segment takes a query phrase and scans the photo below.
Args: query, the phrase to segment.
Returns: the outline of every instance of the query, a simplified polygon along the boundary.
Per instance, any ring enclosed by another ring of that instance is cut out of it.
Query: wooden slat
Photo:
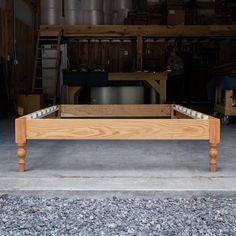
[[[209,120],[186,120],[166,119],[162,120],[150,119],[76,119],[78,120],[72,119],[60,120],[50,119],[44,120],[38,119],[40,120],[27,120],[27,139],[34,139],[41,140],[45,139],[60,140],[209,140]]]
[[[211,37],[232,36],[236,35],[236,25],[178,25],[174,26],[156,25],[120,25],[99,25],[95,26],[81,25],[70,25],[54,26],[42,25],[41,29],[44,33],[46,35],[55,31],[59,29],[64,30],[64,37],[91,36],[102,36],[100,37],[109,36],[118,36],[118,37],[132,36],[136,37],[138,36],[171,37]]]
[[[173,109],[176,111],[177,115],[175,116],[180,116],[180,112],[181,113],[185,116],[182,117],[188,116],[186,117],[190,117],[196,119],[209,119],[209,116],[200,112],[198,112],[194,110],[184,107],[183,106],[174,104],[173,107]]]
[[[108,79],[111,81],[124,81],[122,80],[129,81],[133,81],[155,80],[167,80],[167,73],[165,72],[152,73],[148,72],[135,72],[133,73],[109,73],[108,75]]]
[[[50,29],[40,30],[40,36],[43,37],[57,37],[59,36],[62,29],[61,28],[61,27],[54,28],[50,27]]]
[[[146,104],[144,105],[61,105],[61,117],[169,117],[171,113],[171,105],[154,105]]]
[[[47,117],[52,114],[58,111],[59,110],[59,106],[55,106],[57,105],[53,106],[43,109],[40,110],[27,115],[21,118],[29,119],[31,119],[42,118]]]
[[[138,70],[142,70],[143,68],[143,38],[142,36],[138,36],[137,39],[137,68]]]

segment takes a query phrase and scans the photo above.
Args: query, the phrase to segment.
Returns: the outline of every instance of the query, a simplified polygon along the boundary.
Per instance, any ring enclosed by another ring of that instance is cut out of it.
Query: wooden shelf
[[[177,25],[175,26],[165,25],[105,25],[92,26],[84,25],[52,25],[54,26],[46,25],[41,25],[40,29],[41,33],[45,36],[50,36],[55,33],[61,30],[63,31],[63,36],[68,38],[72,37],[135,37],[139,36],[146,37],[235,37],[236,33],[236,25]]]

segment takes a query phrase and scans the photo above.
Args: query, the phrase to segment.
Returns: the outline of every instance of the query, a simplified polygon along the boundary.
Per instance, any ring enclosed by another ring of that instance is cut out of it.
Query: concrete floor
[[[14,121],[10,119],[0,120],[0,192],[57,192],[66,192],[70,195],[74,193],[134,193],[151,194],[162,193],[171,194],[188,193],[195,193],[236,194],[236,122],[226,126],[222,126],[221,143],[219,147],[218,172],[214,173],[208,172],[208,145],[206,141],[130,141],[128,142],[122,141],[30,141],[27,145],[27,172],[18,174],[17,167],[16,147],[14,141]]]

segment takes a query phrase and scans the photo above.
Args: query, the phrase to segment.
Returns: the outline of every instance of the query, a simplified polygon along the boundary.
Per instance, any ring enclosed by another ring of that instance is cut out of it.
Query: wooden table
[[[218,114],[216,113],[218,113],[224,116],[221,119],[222,123],[224,124],[228,124],[229,122],[229,117],[232,116],[236,116],[236,107],[234,107],[232,106],[233,100],[233,90],[225,90],[224,97],[223,99],[222,94],[220,88],[216,88],[215,100],[214,109],[214,114],[215,112],[217,116]]]
[[[28,140],[206,140],[209,144],[209,149],[210,163],[209,168],[211,172],[216,171],[217,165],[217,154],[218,156],[217,146],[220,142],[220,120],[193,110],[177,105],[156,105],[151,104],[149,105],[65,105],[55,106],[41,110],[15,120],[15,140],[18,147],[17,154],[19,159],[18,164],[19,171],[22,172],[25,170],[26,144]]]
[[[145,72],[135,72],[131,73],[109,73],[108,76],[108,80],[111,81],[143,81],[148,85],[151,87],[159,94],[160,98],[160,104],[164,104],[166,101],[166,88],[167,72],[159,72],[155,73]],[[82,87],[68,87],[68,99],[67,103],[70,104],[76,104],[78,100],[78,95],[81,88]]]

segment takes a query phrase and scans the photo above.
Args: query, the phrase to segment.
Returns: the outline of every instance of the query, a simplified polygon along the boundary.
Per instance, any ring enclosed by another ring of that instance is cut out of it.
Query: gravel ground
[[[56,197],[52,198],[29,196],[14,196],[0,195],[0,236],[11,235],[38,235],[42,236],[47,235],[81,235],[85,236],[90,235],[168,235],[194,236],[193,235],[229,235],[236,236],[236,199],[201,197],[184,199],[180,198],[156,199],[125,199],[116,197],[105,199],[80,199],[60,198]]]

